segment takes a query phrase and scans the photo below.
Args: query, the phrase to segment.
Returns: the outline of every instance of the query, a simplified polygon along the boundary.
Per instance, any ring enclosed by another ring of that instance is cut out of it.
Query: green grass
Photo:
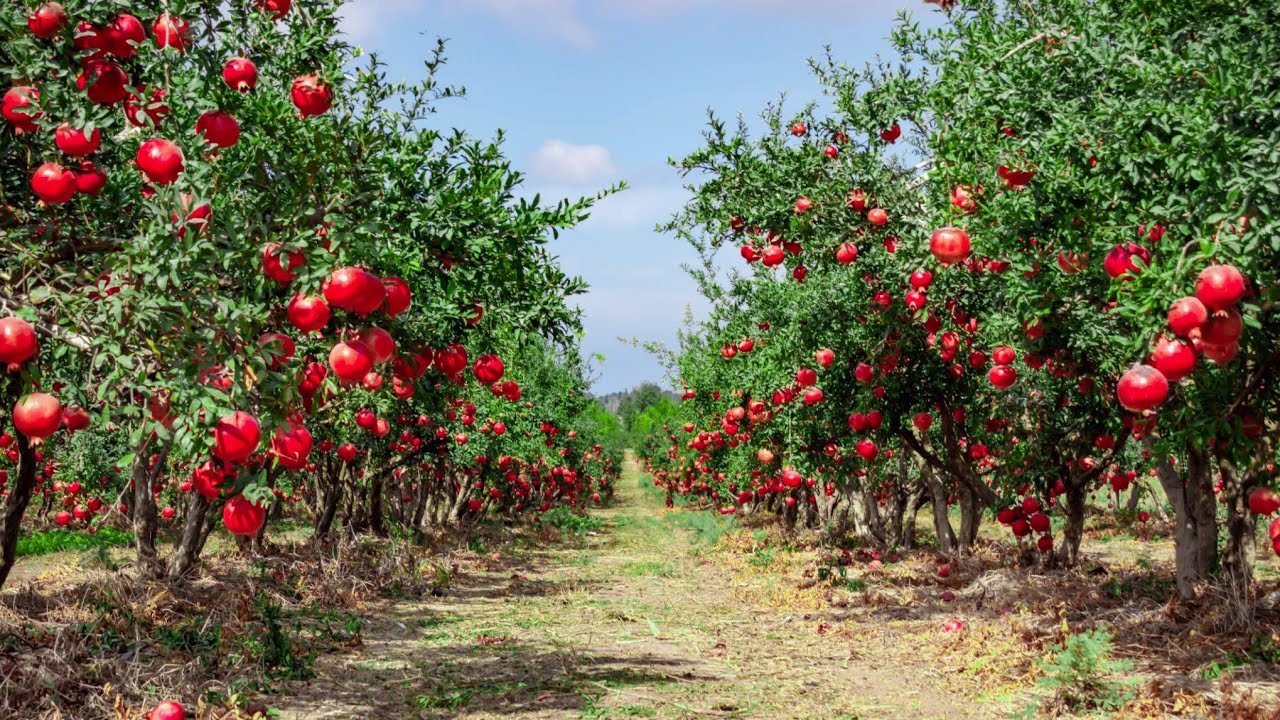
[[[563,506],[558,506],[541,515],[540,522],[576,534],[584,534],[590,532],[598,532],[603,526],[603,521],[595,517],[573,511]]]
[[[91,534],[85,532],[64,530],[60,529],[35,532],[19,538],[17,548],[17,557],[37,556],[66,551],[82,551],[94,549],[126,546],[132,543],[134,538],[132,533],[112,528],[104,527]]]
[[[671,577],[674,573],[674,566],[672,563],[656,562],[633,562],[624,565],[619,569],[623,574],[633,577]]]

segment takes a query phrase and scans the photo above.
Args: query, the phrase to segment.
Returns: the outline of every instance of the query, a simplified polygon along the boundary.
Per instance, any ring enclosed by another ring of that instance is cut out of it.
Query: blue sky
[[[668,218],[687,197],[678,177],[665,161],[699,147],[708,107],[730,117],[739,111],[752,115],[784,90],[795,108],[821,94],[805,62],[829,44],[837,57],[858,65],[884,50],[893,17],[903,7],[922,19],[934,10],[921,0],[356,0],[344,9],[344,30],[356,43],[383,56],[393,77],[415,78],[421,74],[421,61],[439,36],[449,39],[443,82],[467,86],[468,98],[444,103],[436,123],[489,137],[498,127],[507,131],[507,154],[529,174],[528,191],[552,198],[584,195],[623,179],[632,188],[603,202],[585,224],[553,243],[567,271],[587,278],[593,290],[579,301],[585,312],[585,352],[605,355],[594,390],[601,394],[660,379],[663,371],[651,357],[618,341],[619,336],[671,342],[687,308],[701,309],[693,287],[679,266],[694,257],[683,241],[654,232],[654,225]]]

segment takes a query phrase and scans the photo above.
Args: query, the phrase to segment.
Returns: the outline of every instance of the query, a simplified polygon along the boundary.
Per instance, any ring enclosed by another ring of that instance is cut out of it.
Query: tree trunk
[[[1159,480],[1173,508],[1175,517],[1175,578],[1179,597],[1184,600],[1194,599],[1196,582],[1207,578],[1217,562],[1217,525],[1215,501],[1204,451],[1188,446],[1186,472],[1181,476],[1167,459],[1160,461],[1156,467]]]
[[[1086,485],[1072,478],[1066,483],[1066,523],[1056,557],[1057,562],[1064,567],[1074,567],[1079,561],[1079,554],[1084,528],[1086,512]]]
[[[961,483],[958,487],[961,511],[961,526],[958,539],[959,543],[959,552],[963,554],[973,547],[977,539],[982,517],[982,505],[977,495],[967,484]]]
[[[323,504],[321,513],[318,515],[315,527],[315,535],[320,539],[327,539],[333,525],[343,494],[344,486],[342,476],[344,470],[340,467],[335,474],[331,473],[323,493]]]
[[[937,473],[932,467],[925,463],[920,463],[920,471],[931,498],[935,531],[940,552],[950,555],[956,551],[957,539],[949,519],[946,489],[939,478]]]
[[[382,473],[378,473],[371,479],[368,500],[369,526],[373,533],[380,537],[384,537],[388,534],[386,530],[384,520],[383,495],[384,477]]]
[[[1252,579],[1252,569],[1256,554],[1256,516],[1249,509],[1247,503],[1247,492],[1251,483],[1249,477],[1236,472],[1227,459],[1219,457],[1219,465],[1223,481],[1222,496],[1225,500],[1226,513],[1225,540],[1220,564],[1219,583],[1242,604],[1247,599]]]
[[[17,558],[16,553],[21,524],[36,484],[37,474],[36,451],[22,433],[16,432],[16,442],[19,458],[15,478],[11,478],[3,514],[0,518],[0,587],[2,589]],[[15,396],[20,389],[20,384],[17,379],[11,379],[9,396]]]
[[[166,569],[160,559],[156,547],[157,523],[157,511],[152,486],[157,473],[164,464],[167,456],[169,446],[167,442],[154,466],[150,466],[148,450],[150,445],[149,438],[138,447],[133,461],[134,507],[133,525],[139,570],[144,576],[156,579],[164,577]]]
[[[194,569],[203,545],[204,530],[211,503],[200,492],[193,492],[187,507],[187,511],[182,533],[175,545],[173,552],[168,559],[166,576],[172,579],[183,578]]]

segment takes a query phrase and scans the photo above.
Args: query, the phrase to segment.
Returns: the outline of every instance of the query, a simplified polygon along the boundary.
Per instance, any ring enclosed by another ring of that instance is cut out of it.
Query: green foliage
[[[17,547],[17,557],[46,555],[51,553],[71,551],[85,551],[93,549],[117,547],[129,545],[133,540],[132,533],[110,527],[104,526],[91,533],[62,530],[53,530],[34,532],[19,537]]]
[[[1062,646],[1054,646],[1050,651],[1056,654],[1053,660],[1040,662],[1040,669],[1044,674],[1036,684],[1039,688],[1049,694],[1048,701],[1041,701],[1040,708],[1046,704],[1067,709],[1074,713],[1118,710],[1133,697],[1134,678],[1116,678],[1132,669],[1132,662],[1112,659],[1113,646],[1110,634],[1101,629],[1070,635]],[[1028,717],[1034,714],[1038,706],[1032,706],[1026,713]]]
[[[603,521],[596,517],[561,506],[557,506],[542,515],[540,519],[540,523],[578,535],[597,532],[603,527]]]

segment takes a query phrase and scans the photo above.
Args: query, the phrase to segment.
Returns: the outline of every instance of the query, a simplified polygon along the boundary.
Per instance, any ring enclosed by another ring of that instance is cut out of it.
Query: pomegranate
[[[28,15],[27,24],[32,34],[41,38],[48,38],[54,36],[66,26],[67,22],[66,12],[58,2],[46,2]]]
[[[260,9],[272,15],[272,19],[278,21],[284,18],[290,9],[292,0],[256,0]]]
[[[323,290],[324,296],[331,306],[366,315],[377,308],[385,298],[386,289],[376,277],[361,268],[347,267],[334,271],[326,282]]]
[[[932,425],[932,417],[930,413],[926,412],[918,412],[913,419],[913,425],[922,432],[927,432]]]
[[[909,278],[909,283],[914,290],[921,291],[926,290],[931,284],[933,278],[932,273],[922,268],[914,271]]]
[[[1239,312],[1233,306],[1223,310],[1217,311],[1211,314],[1208,320],[1201,329],[1201,340],[1208,345],[1225,346],[1235,343],[1240,337],[1243,331],[1243,320]]]
[[[101,130],[95,127],[88,135],[81,129],[75,129],[65,122],[55,130],[55,144],[63,153],[76,157],[81,157],[91,154],[97,150],[101,143]]]
[[[259,339],[259,345],[264,350],[268,360],[268,367],[273,370],[277,370],[285,365],[295,356],[296,346],[293,340],[287,335],[276,332],[270,332],[262,335]]]
[[[1152,410],[1159,406],[1167,399],[1169,387],[1167,378],[1156,369],[1148,365],[1137,365],[1126,372],[1121,378],[1117,387],[1117,396],[1122,406],[1133,412],[1142,412]]]
[[[1220,345],[1205,342],[1201,346],[1201,351],[1205,357],[1216,364],[1221,365],[1228,363],[1235,357],[1239,349],[1239,344],[1235,342]]]
[[[999,346],[992,351],[992,359],[995,364],[1000,365],[1011,365],[1016,359],[1016,352],[1011,348],[1007,346]]]
[[[252,61],[243,57],[236,57],[227,61],[223,69],[223,80],[229,87],[242,93],[252,91],[256,85],[258,78],[258,70]]]
[[[218,458],[228,463],[237,463],[245,461],[257,450],[260,440],[260,429],[256,417],[244,411],[237,411],[220,419],[214,427],[214,447],[213,454]]]
[[[185,711],[182,705],[176,701],[170,700],[159,703],[150,713],[147,720],[185,720],[186,716]]]
[[[324,328],[330,320],[331,312],[328,306],[321,297],[296,295],[290,302],[287,309],[287,319],[294,327],[303,332],[312,332]]]
[[[931,236],[930,245],[931,252],[940,263],[945,266],[960,262],[969,257],[971,250],[971,245],[968,233],[962,229],[951,227],[946,227],[934,231]]]
[[[158,128],[171,109],[162,101],[167,97],[167,93],[164,89],[156,88],[148,95],[145,102],[141,101],[137,95],[129,94],[125,101],[125,115],[130,124],[136,127]],[[140,91],[146,90],[140,87]]]
[[[15,371],[24,363],[36,355],[39,350],[39,345],[34,328],[23,319],[16,317],[0,318],[0,365],[7,365],[10,371]]]
[[[901,127],[896,123],[889,128],[880,132],[881,139],[887,143],[893,144],[901,136]]]
[[[997,364],[992,367],[988,374],[988,378],[991,384],[1000,389],[1007,389],[1016,383],[1017,375],[1016,370],[1009,366]]]
[[[852,264],[856,260],[858,253],[857,246],[851,242],[844,242],[837,248],[835,257],[840,264],[847,265]]]
[[[875,226],[880,227],[885,225],[888,221],[888,216],[886,211],[881,208],[872,208],[867,213],[867,218],[868,222]]]
[[[234,146],[238,141],[240,134],[240,127],[237,121],[229,114],[221,111],[208,111],[201,115],[195,126],[196,133],[203,136],[206,142],[220,148],[229,148]]]
[[[335,375],[342,382],[348,384],[361,381],[372,369],[374,364],[374,356],[368,346],[358,340],[351,340],[347,342],[340,342],[333,346],[329,355],[329,364]]]
[[[181,150],[174,142],[161,138],[156,138],[145,141],[139,148],[136,157],[137,165],[149,182],[161,185],[172,184],[184,170],[184,158]]]
[[[263,248],[262,255],[262,267],[264,275],[281,285],[288,285],[295,277],[294,270],[304,264],[304,258],[301,252],[281,250],[281,243],[270,243]]]
[[[1171,382],[1180,380],[1190,375],[1195,369],[1197,358],[1195,350],[1188,344],[1176,339],[1170,340],[1162,337],[1157,342],[1150,361],[1152,366]]]
[[[407,283],[399,277],[387,277],[382,279],[386,295],[386,312],[389,317],[393,318],[406,311],[411,306],[411,292]]]
[[[121,59],[129,59],[136,55],[138,51],[137,46],[146,40],[145,30],[140,20],[133,15],[122,13],[115,18],[105,31],[107,37],[103,49]]]
[[[108,175],[91,161],[82,161],[76,176],[76,191],[92,197],[97,197],[106,184]]]
[[[1250,511],[1258,515],[1268,516],[1280,509],[1280,494],[1269,488],[1260,487],[1252,490],[1249,494],[1247,500]]]
[[[58,205],[66,202],[74,196],[76,191],[76,175],[72,172],[55,163],[45,163],[38,168],[33,175],[30,184],[33,191],[39,199],[48,205]]]
[[[332,104],[332,90],[328,85],[321,82],[318,76],[313,74],[296,77],[291,88],[291,99],[303,118],[310,116],[323,114],[329,110]]]
[[[336,453],[341,461],[348,463],[354,460],[357,455],[357,450],[355,446],[351,444],[343,444],[337,448]]]
[[[485,354],[477,358],[473,366],[473,373],[480,382],[484,384],[490,384],[500,379],[504,372],[504,365],[501,359],[497,355],[491,354]]]
[[[77,87],[85,92],[92,102],[103,105],[113,105],[124,101],[128,96],[129,77],[122,67],[113,62],[105,60],[94,60],[86,62],[82,73],[77,77]]]
[[[32,440],[39,440],[49,437],[59,429],[62,421],[62,406],[56,398],[48,394],[36,392],[29,395],[19,401],[14,407],[12,413],[12,423],[17,430]]]
[[[16,132],[20,133],[37,131],[38,127],[35,122],[43,114],[37,111],[36,104],[40,98],[39,91],[29,86],[15,86],[6,91],[0,104],[0,114],[7,121],[14,126]]]
[[[252,537],[265,525],[266,515],[266,510],[256,503],[252,503],[241,495],[237,495],[226,502],[222,514],[225,527],[233,534],[242,537]]]
[[[1204,269],[1198,276],[1195,288],[1195,296],[1210,310],[1224,310],[1237,304],[1245,293],[1245,281],[1241,273],[1234,266],[1224,265],[1213,265]]]
[[[291,470],[299,470],[304,469],[313,446],[313,440],[310,432],[302,425],[293,424],[277,428],[272,440],[271,449],[273,455],[281,466]]]
[[[183,53],[190,44],[189,33],[189,22],[166,13],[159,16],[152,25],[153,42],[159,49],[172,48]]]
[[[798,215],[802,215],[809,211],[813,207],[813,203],[810,198],[802,196],[795,201],[794,206],[794,212]]]
[[[1193,331],[1197,331],[1208,321],[1208,310],[1198,298],[1188,296],[1175,301],[1171,306],[1167,314],[1168,325],[1175,334],[1184,337],[1190,337]]]
[[[863,439],[858,442],[855,447],[855,452],[865,461],[870,462],[876,459],[879,453],[878,447],[875,442],[869,439]]]
[[[373,355],[375,365],[381,365],[386,363],[396,354],[397,348],[396,343],[389,332],[380,328],[367,328],[359,334],[358,339],[368,347]]]

